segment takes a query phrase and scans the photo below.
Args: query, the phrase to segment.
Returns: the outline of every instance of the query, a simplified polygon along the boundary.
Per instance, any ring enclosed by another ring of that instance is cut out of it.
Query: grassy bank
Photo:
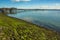
[[[60,40],[60,34],[56,32],[50,30],[37,26],[37,25],[26,22],[25,21],[14,18],[9,17],[3,14],[0,14],[0,40]]]

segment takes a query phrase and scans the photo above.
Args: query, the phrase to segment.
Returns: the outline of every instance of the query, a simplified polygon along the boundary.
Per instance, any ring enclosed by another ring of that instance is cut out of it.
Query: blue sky
[[[0,0],[0,7],[11,7],[24,8],[41,8],[45,9],[49,8],[52,9],[50,8],[56,9],[60,9],[60,0]]]

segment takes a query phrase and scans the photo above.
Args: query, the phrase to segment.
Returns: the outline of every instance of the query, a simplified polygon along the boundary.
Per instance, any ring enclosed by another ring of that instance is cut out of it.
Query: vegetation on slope
[[[26,22],[25,21],[14,18],[12,18],[2,14],[0,14],[0,40],[60,40],[60,34],[56,32],[50,30],[37,26],[37,25]]]

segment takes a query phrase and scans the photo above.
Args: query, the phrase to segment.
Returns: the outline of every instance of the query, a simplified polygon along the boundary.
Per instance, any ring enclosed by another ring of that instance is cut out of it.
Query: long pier
[[[16,13],[17,8],[0,8],[0,13],[8,13],[6,14],[11,13]]]

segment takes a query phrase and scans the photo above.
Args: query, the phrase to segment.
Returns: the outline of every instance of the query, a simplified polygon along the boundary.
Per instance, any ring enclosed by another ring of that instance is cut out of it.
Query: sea
[[[60,32],[60,11],[54,10],[25,10],[27,11],[21,10],[17,10],[17,13],[13,14],[8,14],[8,16],[13,17],[24,20],[28,22],[31,22],[32,23],[40,26],[43,27],[53,30],[58,31]],[[27,25],[28,25],[28,24],[27,23]]]

